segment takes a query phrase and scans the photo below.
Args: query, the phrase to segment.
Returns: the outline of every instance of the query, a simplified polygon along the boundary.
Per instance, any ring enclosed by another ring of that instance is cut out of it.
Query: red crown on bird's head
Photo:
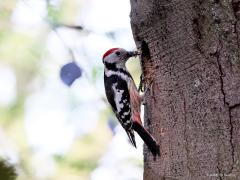
[[[120,48],[112,48],[110,49],[106,52],[104,54],[102,59],[103,59],[114,51]]]

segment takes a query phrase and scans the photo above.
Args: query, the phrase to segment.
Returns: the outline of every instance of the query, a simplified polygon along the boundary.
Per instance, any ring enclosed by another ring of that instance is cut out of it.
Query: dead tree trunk
[[[144,147],[144,180],[177,179],[189,180],[206,179],[240,179],[240,53],[240,2],[236,0],[231,1],[217,0],[131,0],[131,22],[134,38],[138,48],[142,50],[142,64],[146,83],[153,79],[152,95],[148,92],[145,109],[145,125],[154,136],[160,144],[161,157],[154,161],[149,151]]]

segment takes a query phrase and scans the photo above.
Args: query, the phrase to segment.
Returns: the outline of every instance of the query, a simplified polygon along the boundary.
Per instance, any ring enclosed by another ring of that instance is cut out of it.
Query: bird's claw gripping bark
[[[140,83],[139,85],[138,92],[143,92],[142,96],[141,94],[142,104],[144,105],[146,104],[145,95],[149,90],[151,97],[153,93],[153,81],[150,81],[148,84],[144,83],[144,79],[143,74],[141,74],[140,79]]]
[[[140,81],[138,89],[138,92],[143,92],[144,90],[144,85],[143,78],[144,80],[143,75],[142,73],[140,76]]]
[[[150,90],[152,96],[152,92],[153,80],[150,81],[149,78],[147,78],[143,77],[143,74],[141,74],[140,79],[139,87],[138,88],[138,92],[143,92],[144,93]],[[147,83],[145,83],[145,80],[147,80]]]
[[[151,84],[145,88],[144,93],[140,96],[142,96],[142,104],[145,105],[146,105],[146,94],[149,90],[151,97],[153,93],[151,92],[153,92],[152,89],[153,86],[151,82]]]

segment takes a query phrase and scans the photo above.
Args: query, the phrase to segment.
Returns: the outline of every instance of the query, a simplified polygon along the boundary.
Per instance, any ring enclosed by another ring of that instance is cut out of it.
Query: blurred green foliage
[[[3,180],[15,180],[17,175],[15,167],[9,164],[6,160],[0,159],[0,178]]]
[[[16,0],[10,0],[6,1],[0,1],[0,65],[6,65],[11,67],[16,74],[17,80],[17,101],[10,106],[6,107],[0,107],[0,126],[8,141],[12,142],[18,149],[20,173],[18,179],[21,180],[33,180],[37,179],[32,166],[35,154],[34,150],[29,147],[24,129],[24,105],[26,97],[33,91],[32,83],[37,76],[41,76],[41,68],[42,56],[48,56],[46,49],[46,38],[51,29],[45,29],[41,31],[36,31],[37,33],[33,35],[16,30],[11,20],[12,13],[13,13],[18,1]],[[106,128],[106,123],[102,120],[100,120],[94,132],[76,140],[72,145],[69,151],[64,155],[53,156],[53,159],[57,166],[56,171],[49,180],[61,180],[72,179],[70,180],[88,179],[90,173],[97,165],[99,159],[104,152],[108,141],[111,136],[110,132]],[[74,1],[63,0],[56,6],[49,4],[48,9],[48,19],[53,22],[57,23],[61,22],[67,24],[73,23],[81,6],[82,1],[72,0]],[[13,180],[16,175],[16,173],[12,166],[9,165],[3,161],[0,161],[0,180]],[[93,73],[95,79],[98,74],[98,70],[94,68]],[[28,0],[24,1],[28,4]]]
[[[51,59],[46,48],[46,43],[48,35],[51,31],[51,27],[43,28],[40,30],[36,29],[36,34],[27,33],[15,28],[11,19],[17,3],[21,1],[13,0],[0,1],[0,65],[7,65],[15,72],[17,79],[17,97],[16,102],[7,107],[0,107],[0,132],[4,133],[6,141],[13,143],[18,155],[18,167],[21,169],[17,180],[38,180],[34,167],[35,150],[30,147],[27,141],[24,124],[24,111],[25,101],[28,96],[36,87],[32,85],[36,78],[44,79],[43,66],[43,57]],[[54,155],[52,158],[56,166],[55,172],[52,176],[45,180],[74,180],[89,179],[90,172],[97,167],[99,159],[104,153],[112,133],[108,130],[105,122],[110,112],[107,110],[99,116],[99,121],[93,132],[83,137],[76,139],[67,152],[63,155]],[[77,16],[81,8],[83,1],[75,0],[61,0],[56,6],[49,3],[47,17],[52,23],[74,24]],[[12,180],[16,175],[14,168],[3,161],[0,161],[0,180]],[[131,69],[132,74],[139,80],[139,68],[133,60],[127,64]],[[92,70],[92,83],[96,82],[103,70],[101,67],[94,67]],[[78,105],[75,99],[73,99],[71,108],[74,108]],[[42,81],[38,81],[37,88],[42,86]],[[142,162],[135,162],[137,165],[142,166]],[[26,4],[29,0],[24,0]]]

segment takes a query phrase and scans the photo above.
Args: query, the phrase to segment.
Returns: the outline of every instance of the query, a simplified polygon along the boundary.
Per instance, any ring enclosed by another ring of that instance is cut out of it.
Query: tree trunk
[[[154,160],[150,152],[144,147],[144,180],[177,179],[189,180],[206,179],[240,179],[240,95],[240,30],[239,26],[240,12],[240,1],[208,0],[131,0],[131,22],[134,38],[138,48],[142,50],[141,58],[145,84],[153,81],[152,93],[147,93],[145,111],[145,125],[160,144],[161,157]]]

